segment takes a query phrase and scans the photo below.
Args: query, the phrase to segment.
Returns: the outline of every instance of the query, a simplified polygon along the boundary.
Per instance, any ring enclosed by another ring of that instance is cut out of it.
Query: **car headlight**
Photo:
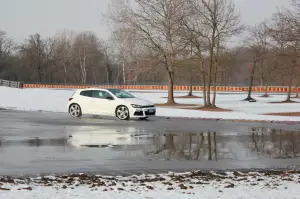
[[[142,106],[141,105],[131,104],[133,108],[142,108]]]

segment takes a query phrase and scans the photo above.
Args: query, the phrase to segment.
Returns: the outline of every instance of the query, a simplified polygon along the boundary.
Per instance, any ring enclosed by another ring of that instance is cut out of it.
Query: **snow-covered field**
[[[174,117],[208,118],[229,119],[258,120],[279,121],[300,121],[300,117],[274,116],[262,115],[266,113],[291,112],[300,112],[300,104],[272,104],[268,102],[274,102],[283,101],[286,96],[284,95],[275,94],[268,98],[258,97],[262,94],[253,94],[253,97],[258,100],[256,103],[251,103],[241,100],[246,97],[246,93],[235,94],[223,93],[219,93],[217,97],[217,106],[221,108],[230,109],[234,112],[213,112],[181,109],[177,108],[165,108],[157,107],[157,116]],[[3,87],[0,87],[0,108],[35,111],[67,112],[66,106],[68,99],[74,91],[73,90],[59,89],[19,89]],[[166,99],[167,93],[162,91],[157,92],[141,91],[133,91],[133,95],[146,99],[155,103],[165,103]],[[203,105],[203,99],[176,99],[176,103]],[[174,96],[180,96],[185,95],[185,92],[176,92]],[[199,92],[195,94],[201,96]],[[295,101],[299,101],[297,98]]]
[[[25,179],[0,178],[0,198],[7,199],[19,199],[23,198],[30,199],[44,199],[48,198],[63,199],[94,199],[98,198],[111,199],[155,199],[170,198],[177,199],[187,198],[191,199],[195,198],[215,199],[219,198],[224,199],[251,199],[255,198],[262,199],[294,199],[299,198],[300,191],[299,186],[299,171],[282,171],[250,172],[246,173],[240,172],[232,172],[220,173],[212,172],[206,173],[199,171],[194,172],[162,174],[122,177],[89,176],[84,174],[77,174],[61,176],[48,176],[35,178]]]

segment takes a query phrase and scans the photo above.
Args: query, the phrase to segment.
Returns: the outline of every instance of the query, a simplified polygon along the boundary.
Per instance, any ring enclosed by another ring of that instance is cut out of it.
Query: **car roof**
[[[93,90],[108,90],[104,88],[99,88],[89,87],[91,88],[78,89],[76,90],[77,92],[80,91]]]
[[[106,91],[115,90],[121,90],[123,89],[113,88],[103,88],[89,87],[91,88],[77,89],[76,88],[76,92],[79,92],[89,90],[102,90]]]

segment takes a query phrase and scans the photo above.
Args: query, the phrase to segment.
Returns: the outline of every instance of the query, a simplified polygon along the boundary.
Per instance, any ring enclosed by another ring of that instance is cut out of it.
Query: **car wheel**
[[[118,106],[116,110],[116,117],[121,120],[128,120],[129,118],[129,111],[127,107],[122,105],[123,106]]]
[[[69,114],[73,117],[78,118],[82,116],[82,114],[81,107],[77,104],[71,104],[69,108]]]

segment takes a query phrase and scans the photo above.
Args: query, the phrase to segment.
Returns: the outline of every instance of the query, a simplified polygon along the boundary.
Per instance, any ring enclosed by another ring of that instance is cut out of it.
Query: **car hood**
[[[140,98],[124,98],[120,99],[120,100],[128,104],[134,104],[143,106],[147,106],[152,105],[150,106],[155,105],[151,102]]]

